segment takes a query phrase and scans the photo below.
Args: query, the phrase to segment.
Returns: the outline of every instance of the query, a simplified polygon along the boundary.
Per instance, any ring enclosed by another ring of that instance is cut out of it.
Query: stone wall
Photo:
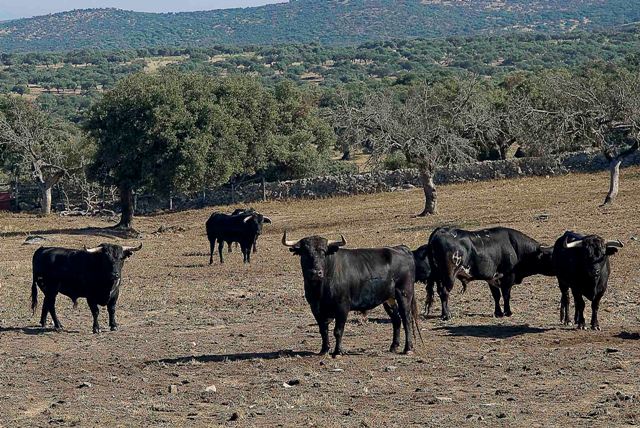
[[[526,158],[498,161],[489,161],[464,164],[440,170],[435,178],[436,184],[458,183],[532,176],[549,176],[565,174],[569,172],[592,172],[606,170],[609,164],[605,157],[599,152],[577,152],[563,155],[557,158]],[[355,175],[330,176],[288,181],[266,183],[264,192],[267,200],[280,200],[310,198],[322,198],[393,191],[421,186],[417,170],[409,169],[394,171],[381,171]],[[235,188],[233,192],[229,187],[208,191],[200,195],[183,195],[174,197],[172,201],[174,209],[196,208],[206,206],[262,201],[263,195],[262,183],[255,183]],[[169,202],[150,196],[138,197],[137,211],[143,213],[168,208]],[[623,166],[640,165],[640,150],[625,160]]]
[[[600,152],[577,152],[563,155],[557,158],[526,158],[498,161],[488,161],[457,165],[453,167],[440,170],[435,178],[436,184],[456,183],[533,176],[548,176],[564,174],[571,172],[594,172],[608,169],[608,162]],[[311,198],[322,198],[394,191],[422,186],[417,170],[408,169],[395,171],[380,171],[355,175],[340,175],[288,181],[266,183],[264,191],[267,200],[281,200]],[[153,195],[137,195],[136,200],[136,213],[144,214],[172,208],[178,210],[239,203],[249,204],[263,199],[262,183],[253,183],[233,188],[227,186],[190,195],[176,195],[171,200]],[[24,210],[35,209],[39,206],[37,190],[31,185],[23,187],[20,196],[20,207]],[[54,194],[54,208],[62,209],[62,197],[66,194],[68,199],[74,199],[72,191],[63,192],[56,188]],[[640,165],[640,150],[626,159],[623,166]],[[105,202],[104,208],[116,209],[113,197],[109,202]],[[80,201],[70,200],[71,205]]]

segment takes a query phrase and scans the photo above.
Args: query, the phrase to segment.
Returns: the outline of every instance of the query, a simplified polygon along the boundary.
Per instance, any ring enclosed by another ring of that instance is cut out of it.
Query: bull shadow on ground
[[[65,228],[42,230],[21,231],[3,232],[0,233],[1,238],[25,237],[34,236],[63,235],[88,236],[98,236],[111,239],[119,238],[122,239],[132,239],[141,237],[140,233],[132,229],[126,229],[109,226],[106,227]]]
[[[48,327],[44,328],[39,326],[30,326],[26,327],[0,327],[0,333],[13,332],[21,332],[26,335],[38,335],[50,333],[58,333],[56,329],[52,327]],[[64,330],[60,333],[79,333],[79,331]]]
[[[625,340],[640,340],[640,333],[634,333],[623,331],[616,335],[615,337]]]
[[[152,364],[156,363],[163,364],[184,364],[194,362],[206,363],[227,362],[233,362],[257,359],[272,360],[283,358],[300,357],[307,357],[317,355],[316,353],[308,351],[278,350],[280,351],[245,353],[219,354],[179,357],[148,361],[144,364]]]
[[[526,324],[520,325],[504,325],[497,324],[493,325],[457,325],[437,327],[433,330],[447,332],[449,336],[458,336],[484,338],[489,338],[504,339],[529,334],[537,334],[546,332],[553,329],[533,327]]]

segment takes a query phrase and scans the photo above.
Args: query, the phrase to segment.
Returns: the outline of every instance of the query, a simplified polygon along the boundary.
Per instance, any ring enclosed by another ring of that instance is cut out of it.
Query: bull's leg
[[[107,307],[109,318],[109,324],[111,331],[116,331],[118,327],[116,319],[116,307],[118,295],[117,293],[108,303]]]
[[[571,324],[569,316],[570,297],[569,294],[569,287],[562,283],[559,284],[561,291],[560,319],[560,322],[565,325],[569,325]]]
[[[334,329],[335,347],[334,351],[331,356],[335,358],[343,354],[342,345],[342,339],[345,325],[347,320],[348,312],[347,311],[343,312],[338,312],[336,313]]]
[[[94,302],[87,300],[88,304],[90,308],[93,318],[93,333],[96,334],[100,333],[101,331],[98,319],[99,315],[99,309],[98,305]]]
[[[389,303],[385,302],[383,306],[385,310],[390,317],[392,322],[393,328],[393,336],[392,343],[390,348],[390,352],[397,352],[399,346],[400,334],[400,330],[402,323],[402,321],[396,304],[390,305]]]
[[[454,284],[454,278],[450,276],[445,276],[442,281],[438,282],[438,293],[441,300],[442,311],[441,318],[444,321],[451,319],[452,317],[451,313],[448,307],[449,294],[453,288]]]
[[[257,253],[257,241],[258,237],[257,236],[254,238],[253,245],[253,253]]]
[[[48,302],[46,294],[45,295],[43,302],[41,316],[40,320],[40,324],[43,328],[46,327],[46,323],[48,312]]]
[[[228,249],[228,253],[232,253],[232,247],[233,243],[231,242],[227,242]]]
[[[224,263],[223,255],[224,241],[220,240],[218,240],[218,249],[220,261],[221,264]]]
[[[213,255],[215,248],[216,239],[215,238],[211,239],[210,237],[210,258],[209,263],[210,265],[213,264]]]
[[[500,318],[504,316],[504,313],[500,305],[501,293],[501,289],[496,285],[489,285],[489,288],[493,297],[494,301],[494,313],[495,317]]]
[[[251,243],[247,244],[246,242],[242,242],[240,243],[241,249],[241,251],[243,255],[243,262],[246,263],[250,263]]]
[[[52,319],[53,320],[55,329],[59,331],[63,330],[63,326],[62,325],[58,319],[55,308],[56,297],[55,293],[48,298],[46,296],[43,304],[44,304],[48,306],[48,311],[51,315]]]
[[[577,329],[585,329],[585,322],[584,313],[585,303],[583,297],[576,291],[572,290],[574,299],[575,309],[575,316],[574,318]]]
[[[600,330],[600,328],[598,320],[598,313],[600,301],[603,296],[604,292],[595,296],[592,302],[592,304],[591,329],[596,330]]]
[[[510,306],[510,296],[512,285],[510,284],[508,285],[502,285],[501,289],[503,298],[504,306],[504,315],[508,317],[512,316],[512,312]]]
[[[396,289],[396,299],[398,306],[398,310],[405,332],[405,347],[403,351],[404,354],[412,353],[413,349],[412,323],[413,321],[411,312],[411,308],[413,293],[406,295],[407,294],[404,290]]]

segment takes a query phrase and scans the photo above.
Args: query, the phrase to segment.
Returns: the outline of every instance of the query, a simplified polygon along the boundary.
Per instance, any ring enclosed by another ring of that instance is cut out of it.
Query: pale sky
[[[0,20],[22,18],[76,9],[113,7],[121,9],[150,12],[168,12],[191,11],[219,9],[224,8],[257,6],[266,4],[283,2],[287,0],[0,0]]]

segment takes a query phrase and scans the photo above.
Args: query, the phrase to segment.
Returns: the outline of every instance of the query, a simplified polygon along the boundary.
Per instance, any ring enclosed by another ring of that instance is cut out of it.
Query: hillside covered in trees
[[[635,0],[411,0],[293,0],[288,3],[253,8],[165,14],[139,13],[113,9],[98,9],[80,10],[0,23],[0,51],[57,51],[87,48],[102,49],[124,49],[165,46],[184,47],[209,45],[218,43],[236,44],[310,43],[333,44],[351,44],[374,40],[385,40],[397,38],[439,37],[520,31],[543,31],[547,33],[598,29],[640,21],[640,4]]]

